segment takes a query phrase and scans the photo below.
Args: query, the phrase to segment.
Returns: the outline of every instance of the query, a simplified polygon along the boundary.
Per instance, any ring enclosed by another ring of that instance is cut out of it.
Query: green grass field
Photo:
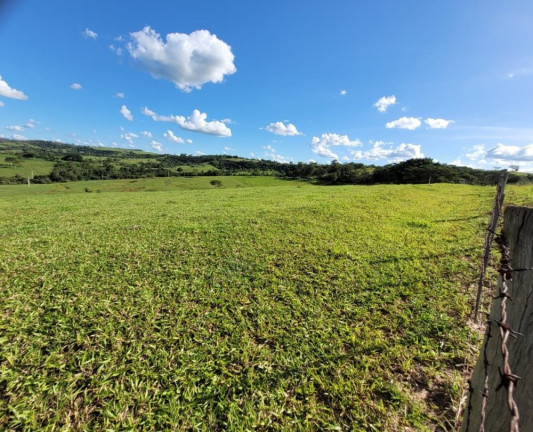
[[[348,186],[327,187],[270,178],[220,177],[223,187],[212,187],[209,178],[177,178],[0,187],[0,403],[0,430],[290,430],[450,430],[464,384],[464,363],[473,364],[481,337],[468,326],[467,314],[472,306],[485,228],[493,202],[494,188],[458,185]],[[533,187],[508,188],[508,203],[533,204]]]
[[[53,162],[38,158],[19,158],[19,162],[15,164],[7,163],[4,159],[11,155],[7,154],[0,154],[0,177],[12,177],[18,174],[19,175],[25,177],[31,176],[33,171],[33,175],[42,175],[49,174],[53,168],[54,162]]]

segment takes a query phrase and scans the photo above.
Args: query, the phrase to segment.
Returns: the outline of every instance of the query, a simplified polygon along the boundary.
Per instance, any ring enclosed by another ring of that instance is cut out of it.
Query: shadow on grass
[[[424,260],[437,258],[441,258],[449,256],[472,256],[471,252],[481,251],[481,247],[471,247],[471,248],[456,250],[447,253],[437,254],[418,255],[404,256],[392,257],[380,259],[379,260],[369,261],[369,264],[373,265],[374,264],[393,263],[397,262],[413,260],[417,259]]]

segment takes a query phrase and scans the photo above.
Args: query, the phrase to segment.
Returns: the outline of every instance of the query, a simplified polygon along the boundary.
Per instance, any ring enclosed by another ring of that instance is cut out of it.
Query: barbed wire
[[[510,337],[515,337],[521,334],[513,330],[508,323],[507,316],[507,302],[512,300],[510,296],[507,281],[511,280],[513,276],[513,270],[511,266],[510,250],[506,245],[505,235],[501,234],[496,238],[496,242],[499,246],[501,254],[500,266],[498,270],[502,278],[501,290],[499,297],[501,300],[501,321],[495,320],[499,327],[502,340],[500,345],[503,358],[503,370],[500,370],[501,380],[500,386],[506,387],[507,393],[507,401],[511,416],[510,427],[510,432],[519,432],[519,412],[517,404],[514,398],[514,391],[518,382],[521,378],[513,373],[509,361],[510,354],[507,344]]]

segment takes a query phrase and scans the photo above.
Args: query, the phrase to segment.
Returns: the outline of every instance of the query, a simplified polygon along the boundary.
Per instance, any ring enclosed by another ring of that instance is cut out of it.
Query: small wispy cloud
[[[363,151],[359,150],[352,151],[350,152],[354,160],[374,160],[387,159],[397,161],[415,158],[424,158],[424,155],[421,151],[421,146],[419,145],[408,143],[403,143],[394,148],[391,144],[388,145],[381,141],[376,141],[370,150]]]
[[[340,91],[340,95],[343,96],[345,96],[347,93],[348,92],[344,89]]]
[[[152,148],[160,152],[162,151],[162,144],[154,140],[150,143],[151,148]]]
[[[15,125],[11,126],[6,126],[6,129],[13,131],[17,131],[20,132],[24,131],[24,127],[23,127],[19,125]]]
[[[421,126],[421,121],[419,118],[409,117],[403,117],[396,120],[386,123],[386,128],[390,129],[395,128],[411,130],[414,130]]]
[[[505,74],[505,79],[511,79],[516,78],[521,76],[525,76],[533,74],[533,67],[522,67],[509,72]]]
[[[439,118],[440,119],[427,118],[427,119],[423,121],[428,125],[430,129],[445,129],[454,121],[450,120],[447,120]]]
[[[277,162],[284,163],[288,163],[292,161],[292,158],[284,156],[278,153],[275,148],[274,149],[271,145],[268,145],[261,147],[265,150],[264,155],[267,158]]]
[[[298,131],[295,125],[291,123],[278,121],[278,122],[271,123],[264,128],[265,130],[274,134],[283,136],[287,136],[304,135]]]
[[[95,39],[98,37],[98,34],[95,32],[87,28],[86,28],[84,32],[82,33],[84,37],[89,38],[94,40]]]
[[[83,88],[81,84],[77,83],[74,83],[70,85],[70,88],[74,90],[81,90]]]
[[[126,105],[122,105],[120,112],[126,120],[133,121],[133,117],[130,110],[128,109]]]
[[[118,98],[123,99],[125,98],[125,94],[121,92],[118,92],[114,95]]]
[[[389,107],[395,104],[396,104],[396,97],[393,95],[389,96],[384,96],[379,99],[374,105],[378,110],[380,112],[386,112]]]
[[[172,142],[181,144],[185,143],[184,139],[180,137],[175,135],[171,130],[167,130],[163,135],[166,139]]]
[[[151,117],[155,122],[171,122],[179,125],[182,129],[220,137],[229,137],[232,135],[230,127],[229,129],[224,122],[215,120],[207,121],[207,114],[195,109],[189,117],[174,115],[164,116],[158,114],[146,107],[142,111],[144,115]]]
[[[139,138],[139,135],[136,134],[131,132],[126,132],[123,134],[121,134],[121,138],[122,138],[128,142],[129,144],[133,145],[133,140]]]

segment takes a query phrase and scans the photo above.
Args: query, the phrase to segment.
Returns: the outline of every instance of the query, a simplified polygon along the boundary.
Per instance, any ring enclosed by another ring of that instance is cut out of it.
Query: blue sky
[[[492,0],[357,1],[353,0],[260,1],[136,1],[0,0],[0,135],[7,138],[55,140],[82,145],[103,145],[179,154],[230,154],[283,161],[356,162],[383,164],[415,157],[430,157],[441,162],[488,168],[519,165],[521,170],[533,171],[533,3],[529,0],[498,1]]]

